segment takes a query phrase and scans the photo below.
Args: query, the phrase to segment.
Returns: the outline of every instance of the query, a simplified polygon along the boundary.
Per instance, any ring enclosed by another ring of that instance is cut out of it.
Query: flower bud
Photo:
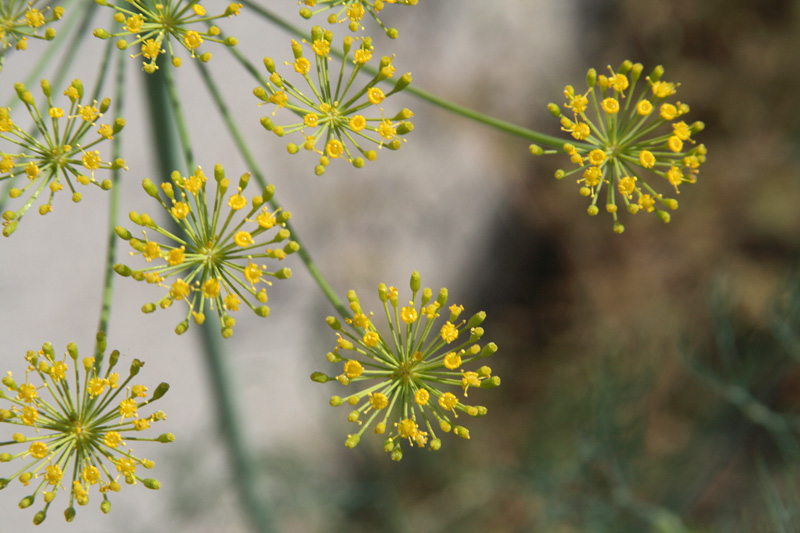
[[[394,448],[391,452],[390,456],[393,461],[398,462],[402,459],[403,455],[402,450],[399,444],[394,447]]]
[[[407,72],[397,80],[393,89],[389,94],[395,93],[400,91],[404,89],[412,82],[412,78],[411,73]]]
[[[150,400],[148,401],[152,402],[157,400],[164,396],[170,388],[169,384],[162,382],[156,388]]]
[[[489,342],[483,349],[480,354],[479,358],[484,358],[489,356],[493,354],[497,351],[498,347],[497,346],[494,342]]]
[[[398,135],[405,135],[411,132],[414,128],[413,123],[407,121],[403,121],[397,126],[396,131]]]
[[[319,383],[325,383],[329,381],[334,378],[331,378],[325,374],[320,372],[313,372],[310,377],[312,381]]]
[[[130,277],[132,272],[130,268],[128,266],[121,264],[114,264],[113,269],[117,274],[122,276],[125,277]]]
[[[175,436],[171,433],[165,433],[160,435],[155,439],[157,442],[164,443],[170,443],[175,441]]]
[[[34,503],[35,499],[35,495],[31,495],[22,499],[19,503],[19,507],[22,509],[26,508],[30,506]]]
[[[480,388],[488,389],[495,388],[499,386],[501,382],[500,376],[493,376],[489,378],[484,380],[480,384]]]
[[[587,72],[586,83],[587,81],[587,86],[591,88],[594,87],[597,81],[597,73],[595,69],[594,68],[590,68]]]
[[[138,374],[141,367],[144,366],[144,363],[138,359],[134,359],[132,362],[130,369],[130,374],[128,374],[132,377],[136,376]]]
[[[419,272],[415,270],[411,275],[410,286],[412,293],[418,292],[421,286],[421,277]]]
[[[275,272],[274,276],[278,279],[287,279],[291,278],[292,274],[292,272],[290,268],[286,267]]]
[[[159,195],[158,194],[158,188],[149,178],[145,178],[142,183],[143,188],[148,195],[154,198],[158,199]]]

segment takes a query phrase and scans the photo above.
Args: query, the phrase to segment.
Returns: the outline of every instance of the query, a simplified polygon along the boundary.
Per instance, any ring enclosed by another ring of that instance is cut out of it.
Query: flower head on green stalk
[[[348,435],[345,445],[351,449],[358,444],[363,433],[370,427],[379,435],[389,434],[384,443],[384,449],[396,462],[402,458],[401,444],[406,440],[412,445],[438,450],[442,444],[433,426],[445,433],[452,431],[464,439],[469,439],[469,431],[457,423],[459,415],[482,416],[486,414],[486,407],[465,404],[470,388],[492,388],[500,385],[500,378],[492,375],[489,366],[476,367],[472,364],[496,352],[497,346],[491,342],[482,347],[477,343],[485,333],[481,325],[486,316],[484,312],[477,313],[467,320],[459,319],[464,307],[454,304],[445,310],[448,294],[446,289],[441,289],[435,301],[429,288],[421,289],[420,273],[414,271],[410,283],[412,297],[407,306],[400,305],[397,289],[380,283],[378,292],[388,321],[388,334],[379,333],[372,320],[373,313],[365,314],[354,291],[347,294],[354,316],[344,326],[334,317],[327,317],[327,323],[338,335],[337,347],[327,354],[328,361],[337,365],[342,364],[342,373],[333,377],[317,371],[310,376],[313,381],[323,383],[335,380],[345,386],[364,385],[361,389],[344,397],[332,396],[330,403],[334,406],[345,404],[353,407],[347,420],[360,426],[356,433]],[[442,324],[437,324],[440,311],[447,312],[448,319]]]
[[[190,316],[199,325],[205,321],[205,303],[218,313],[223,337],[232,336],[235,319],[228,313],[237,311],[243,302],[259,317],[269,317],[266,286],[272,284],[267,278],[288,279],[292,271],[286,267],[270,272],[262,262],[268,259],[280,261],[300,249],[298,243],[288,240],[290,233],[284,226],[291,214],[282,210],[270,211],[267,204],[274,194],[274,185],[269,185],[249,202],[243,193],[249,182],[250,175],[246,173],[240,179],[236,191],[227,196],[230,184],[221,165],[217,164],[214,171],[216,190],[210,199],[206,192],[206,176],[199,166],[192,176],[183,177],[176,170],[171,177],[172,183],[163,183],[159,189],[148,178],[143,181],[144,190],[157,201],[182,232],[175,234],[171,229],[160,226],[147,214],[132,212],[129,218],[135,223],[156,232],[162,239],[152,241],[144,231],[144,239],[136,239],[123,227],[116,227],[117,235],[128,241],[134,250],[130,255],[141,255],[150,266],[137,271],[118,263],[114,268],[118,274],[161,286],[169,291],[157,304],[148,303],[141,309],[146,313],[155,311],[157,307],[168,308],[176,301],[185,301],[189,308],[185,318],[176,328],[176,333],[181,334],[188,329]],[[174,278],[170,285],[164,284],[166,278]]]
[[[304,6],[300,11],[301,17],[308,19],[317,14],[333,9],[336,10],[327,17],[330,24],[347,22],[350,30],[355,32],[363,28],[361,21],[367,12],[375,20],[390,38],[397,38],[398,34],[397,28],[387,28],[377,15],[387,4],[398,4],[412,6],[417,5],[418,0],[299,0],[298,4]]]
[[[72,81],[64,93],[70,103],[67,109],[54,105],[51,86],[47,80],[42,80],[41,88],[46,100],[46,105],[37,105],[33,96],[21,82],[14,85],[18,97],[23,102],[32,118],[37,135],[33,136],[15,124],[11,117],[9,108],[0,108],[0,139],[9,142],[8,146],[0,146],[0,182],[19,177],[25,184],[9,189],[9,196],[13,199],[25,197],[25,203],[16,211],[9,210],[3,213],[3,235],[8,236],[15,231],[18,223],[37,198],[46,189],[50,190],[47,202],[39,206],[39,213],[44,215],[52,211],[53,195],[67,185],[72,193],[72,200],[79,203],[82,194],[76,191],[73,179],[82,185],[94,184],[105,190],[111,189],[112,183],[108,178],[98,183],[95,179],[95,171],[102,169],[126,169],[125,162],[121,158],[111,162],[103,161],[98,150],[92,150],[97,144],[110,139],[124,128],[125,122],[122,118],[97,126],[97,122],[109,108],[111,102],[107,97],[99,103],[95,101],[83,103],[84,90],[81,81],[77,79]]]
[[[679,84],[661,80],[664,70],[659,65],[647,78],[641,79],[642,65],[625,61],[616,72],[609,66],[609,76],[599,75],[591,68],[587,76],[588,91],[578,94],[572,86],[566,86],[564,93],[567,100],[562,111],[555,103],[548,106],[552,114],[561,119],[562,130],[568,132],[578,143],[565,143],[563,149],[577,167],[567,172],[560,170],[555,174],[558,179],[578,173],[581,194],[592,199],[588,214],[595,215],[599,212],[598,201],[605,186],[605,209],[613,215],[615,232],[620,233],[625,230],[617,215],[620,197],[629,214],[635,214],[640,211],[655,212],[662,221],[669,222],[670,216],[666,209],[677,210],[678,202],[659,191],[661,178],[677,194],[682,183],[696,183],[699,166],[706,160],[706,148],[691,138],[705,127],[702,122],[687,123],[682,117],[690,111],[687,104],[672,100]],[[531,152],[535,154],[553,153],[532,144]],[[636,95],[637,83],[641,89]]]
[[[216,15],[207,15],[204,7],[197,0],[125,0],[127,7],[112,4],[106,0],[95,0],[98,4],[115,9],[114,20],[122,26],[122,31],[113,33],[101,28],[94,30],[94,36],[103,39],[123,37],[116,42],[118,49],[124,50],[132,46],[141,45],[140,52],[130,57],[144,56],[144,70],[151,74],[159,68],[156,64],[158,56],[166,51],[161,47],[166,45],[166,50],[174,67],[179,67],[182,62],[173,49],[173,40],[188,51],[192,57],[204,62],[211,60],[211,52],[200,53],[199,48],[206,41],[221,43],[227,46],[234,46],[238,43],[236,37],[219,38],[220,30],[217,26],[206,27],[205,23],[216,19],[238,15],[242,5],[235,2],[229,4],[223,13]],[[194,30],[188,27],[199,24]]]
[[[25,50],[27,46],[27,38],[33,38],[51,41],[56,35],[56,30],[49,26],[44,30],[43,34],[39,34],[40,28],[63,17],[64,10],[61,6],[53,7],[47,6],[40,10],[34,7],[41,2],[37,0],[0,0],[0,67],[1,69],[6,49],[13,47],[17,50]]]
[[[0,478],[0,490],[16,479],[24,486],[33,485],[33,493],[19,502],[20,509],[30,507],[40,496],[44,503],[43,509],[34,515],[33,523],[38,525],[42,522],[59,491],[66,491],[70,499],[64,514],[67,521],[72,521],[76,513],[73,505],[87,505],[94,490],[102,496],[101,511],[106,513],[110,511],[109,493],[121,491],[121,480],[130,485],[141,484],[150,489],[158,489],[161,483],[151,478],[143,479],[137,472],[137,467],[152,469],[154,462],[134,455],[128,443],[145,441],[166,443],[174,441],[174,435],[167,433],[154,437],[141,436],[151,425],[166,420],[166,415],[160,410],[145,416],[140,410],[164,396],[170,386],[163,382],[149,395],[147,386],[131,383],[144,363],[135,358],[131,363],[128,376],[123,382],[114,370],[121,356],[116,349],[105,359],[106,340],[103,333],[97,335],[97,348],[95,357],[79,358],[77,345],[70,343],[64,356],[57,357],[51,344],[46,342],[39,351],[28,351],[25,357],[27,364],[23,382],[17,382],[10,371],[1,381],[6,390],[0,389],[0,397],[8,407],[0,409],[0,423],[4,424],[12,439],[0,443],[0,464],[18,465],[9,476]]]
[[[311,92],[306,95],[277,72],[274,61],[265,57],[264,63],[270,75],[267,87],[255,87],[254,93],[262,102],[276,105],[273,115],[280,109],[291,111],[299,121],[285,125],[276,125],[270,117],[263,117],[260,124],[280,137],[290,133],[300,133],[304,140],[300,145],[289,143],[286,149],[294,155],[302,148],[321,156],[314,172],[320,176],[333,159],[347,160],[357,168],[364,167],[365,160],[374,161],[377,157],[377,149],[385,147],[395,151],[402,146],[401,136],[413,130],[413,124],[407,120],[414,115],[410,110],[404,109],[387,118],[381,105],[385,99],[410,85],[411,74],[407,73],[399,77],[390,91],[385,93],[377,84],[395,76],[392,57],[381,57],[376,75],[365,85],[355,84],[358,73],[374,56],[370,37],[360,40],[345,36],[343,48],[345,56],[338,71],[331,69],[330,51],[333,34],[316,26],[311,30],[311,42],[302,41],[311,47],[313,62],[304,56],[302,44],[293,40],[292,45],[295,61],[291,64],[295,72],[303,77]],[[345,76],[345,66],[352,63],[350,74]]]

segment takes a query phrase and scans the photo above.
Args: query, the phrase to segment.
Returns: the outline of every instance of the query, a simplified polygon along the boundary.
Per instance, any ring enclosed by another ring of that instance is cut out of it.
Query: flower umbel
[[[223,13],[216,15],[207,15],[204,7],[197,0],[126,0],[130,8],[115,5],[105,0],[97,0],[98,4],[112,7],[116,12],[114,16],[115,21],[122,25],[122,32],[112,33],[98,27],[94,32],[95,36],[102,39],[121,37],[116,44],[120,50],[125,50],[130,46],[141,45],[140,52],[130,57],[144,56],[144,71],[152,73],[158,69],[156,62],[159,55],[165,51],[161,46],[165,46],[173,65],[177,67],[181,66],[181,58],[176,55],[173,49],[173,40],[189,52],[192,57],[204,62],[210,61],[212,54],[208,52],[200,53],[199,48],[203,42],[208,41],[219,43],[229,46],[234,46],[238,43],[235,37],[220,38],[220,29],[216,26],[207,27],[204,23],[221,18],[238,15],[242,5],[235,2],[229,4]],[[199,23],[195,30],[188,28]]]
[[[37,198],[46,189],[50,190],[47,202],[39,206],[39,213],[45,215],[51,211],[54,194],[63,189],[64,183],[71,190],[73,203],[81,201],[81,193],[76,191],[73,179],[82,185],[94,184],[107,191],[112,185],[111,180],[95,181],[94,172],[99,169],[126,169],[125,162],[121,159],[110,162],[103,161],[98,150],[90,150],[97,144],[110,139],[124,128],[125,122],[121,117],[111,123],[99,125],[94,140],[88,139],[92,129],[110,106],[110,100],[106,97],[99,104],[95,101],[82,104],[84,90],[81,81],[77,79],[72,81],[64,94],[69,100],[69,106],[66,110],[53,104],[51,85],[47,80],[42,80],[41,86],[47,105],[37,105],[32,95],[22,83],[14,85],[18,97],[25,105],[33,121],[39,138],[33,136],[15,124],[8,108],[0,108],[0,138],[12,144],[15,152],[7,151],[0,146],[0,181],[24,177],[24,186],[11,188],[8,195],[14,199],[27,195],[25,202],[17,211],[4,211],[3,216],[3,235],[8,236],[15,231],[18,223]]]
[[[75,503],[82,506],[88,504],[93,485],[102,497],[101,510],[105,513],[110,511],[109,492],[119,492],[121,488],[120,478],[131,486],[141,482],[146,488],[159,489],[160,483],[153,478],[144,479],[137,474],[136,467],[153,468],[154,462],[134,455],[127,442],[173,442],[174,436],[168,433],[155,437],[142,437],[140,432],[165,419],[166,415],[161,410],[145,416],[140,410],[165,395],[169,386],[162,382],[148,398],[147,387],[139,384],[129,385],[144,364],[136,358],[132,361],[128,377],[121,383],[119,373],[112,372],[121,357],[115,349],[104,362],[106,345],[104,334],[98,333],[96,356],[79,359],[77,345],[70,343],[64,356],[58,359],[51,344],[46,342],[40,351],[28,351],[26,357],[25,383],[17,384],[10,371],[2,381],[7,391],[0,390],[0,397],[11,405],[8,409],[0,409],[0,422],[17,429],[9,441],[0,443],[0,463],[23,462],[9,478],[0,478],[0,490],[16,479],[25,486],[34,483],[34,492],[19,503],[20,508],[30,507],[41,494],[45,506],[32,519],[37,525],[44,521],[47,511],[60,490],[69,492],[69,502],[64,515],[68,522],[75,517]],[[70,383],[69,374],[74,374],[74,382]]]
[[[306,7],[301,8],[300,15],[307,20],[313,16],[331,9],[335,10],[327,19],[330,24],[348,22],[349,29],[354,32],[363,29],[361,22],[365,14],[369,13],[391,39],[397,38],[398,32],[396,28],[390,28],[385,26],[378,16],[379,12],[383,10],[386,4],[396,4],[412,6],[417,5],[418,0],[300,0],[298,4]]]
[[[0,3],[0,70],[2,66],[6,50],[13,47],[17,50],[25,50],[27,46],[27,38],[51,40],[56,36],[56,30],[48,26],[41,35],[38,29],[63,17],[64,9],[59,6],[52,8],[48,6],[39,11],[35,6],[41,2],[37,0],[5,0]]]
[[[411,73],[406,73],[395,82],[393,89],[386,93],[376,84],[394,76],[395,69],[392,65],[392,57],[384,57],[380,60],[378,73],[366,84],[356,89],[355,80],[363,65],[371,60],[373,48],[369,37],[360,41],[348,36],[344,40],[343,50],[345,55],[338,72],[332,71],[329,53],[332,42],[332,33],[315,26],[312,30],[310,43],[314,62],[304,57],[302,44],[292,40],[292,48],[295,60],[291,65],[305,80],[312,94],[304,94],[276,71],[275,64],[271,58],[265,58],[264,63],[270,75],[267,87],[255,87],[254,93],[262,102],[276,105],[273,115],[281,108],[292,111],[301,121],[283,126],[275,125],[270,117],[262,117],[261,122],[263,127],[281,137],[288,133],[300,132],[305,140],[300,146],[292,142],[286,148],[293,154],[299,152],[301,145],[306,151],[316,152],[320,157],[315,173],[321,176],[332,159],[344,159],[358,168],[364,167],[365,160],[374,161],[380,148],[399,149],[402,144],[400,137],[413,130],[413,124],[407,120],[414,115],[406,108],[390,118],[386,118],[381,104],[386,98],[408,86],[411,81]],[[350,75],[345,77],[345,65],[352,63]],[[316,146],[321,139],[324,146]]]
[[[620,196],[629,213],[635,214],[641,210],[655,212],[662,221],[669,222],[670,216],[666,209],[678,209],[677,199],[666,197],[651,185],[653,177],[663,178],[678,195],[680,184],[696,182],[700,165],[706,160],[706,147],[695,143],[691,136],[705,128],[702,122],[687,123],[680,118],[689,112],[689,105],[677,101],[671,102],[679,84],[661,80],[664,70],[660,65],[641,81],[642,65],[625,61],[615,73],[609,65],[610,76],[599,75],[591,68],[587,76],[588,92],[581,94],[568,85],[564,92],[567,102],[560,109],[555,103],[547,106],[553,115],[561,119],[562,128],[576,140],[575,144],[567,143],[562,147],[577,167],[568,172],[560,170],[555,175],[559,179],[579,172],[580,194],[593,199],[587,213],[594,216],[599,212],[598,203],[602,189],[606,186],[605,209],[614,216],[614,232],[621,233],[625,229],[617,214]],[[531,152],[535,154],[553,153],[532,144]],[[637,82],[642,89],[635,95]]]
[[[137,255],[141,255],[148,264],[155,261],[154,265],[135,271],[122,264],[114,265],[118,274],[164,287],[169,291],[157,306],[166,309],[177,300],[186,301],[189,309],[185,318],[176,328],[176,333],[181,334],[187,330],[191,316],[198,325],[205,321],[204,309],[207,301],[212,310],[216,307],[224,337],[231,337],[236,320],[228,313],[236,311],[243,302],[258,316],[267,317],[270,311],[266,305],[268,278],[289,279],[292,271],[286,267],[270,272],[259,260],[271,259],[280,261],[300,249],[297,242],[287,241],[291,233],[284,226],[291,216],[286,210],[269,211],[267,205],[274,193],[274,185],[269,185],[249,202],[243,193],[249,182],[250,174],[241,175],[236,193],[226,198],[230,182],[225,176],[223,167],[217,163],[214,170],[216,189],[210,206],[206,192],[206,177],[200,166],[190,177],[183,177],[176,170],[171,177],[172,183],[163,183],[160,189],[147,178],[143,183],[144,190],[155,199],[182,231],[178,235],[159,225],[148,215],[131,212],[130,219],[137,224],[155,231],[163,237],[162,242],[150,240],[145,232],[144,240],[133,238],[128,230],[118,225],[116,234],[129,242]],[[149,302],[142,309],[145,314],[156,310],[157,305]],[[169,276],[175,280],[169,285],[162,284]],[[271,238],[267,232],[274,229]]]
[[[311,380],[322,383],[335,380],[346,386],[362,382],[368,386],[345,397],[333,396],[330,402],[333,406],[347,404],[353,407],[348,417],[349,421],[360,425],[358,432],[347,436],[345,446],[355,448],[366,429],[374,424],[374,433],[381,435],[390,432],[383,449],[396,461],[402,459],[401,443],[406,439],[412,445],[438,450],[442,444],[433,427],[438,421],[438,429],[469,439],[469,431],[462,426],[454,425],[459,412],[474,416],[486,415],[486,407],[469,405],[461,401],[456,393],[467,399],[470,388],[492,388],[500,385],[500,378],[492,375],[488,365],[468,370],[469,365],[496,352],[497,347],[493,342],[481,347],[478,343],[485,331],[480,326],[486,316],[484,312],[477,313],[467,320],[458,320],[464,307],[456,305],[449,306],[449,319],[440,326],[434,326],[447,301],[447,289],[441,289],[435,301],[429,287],[421,290],[420,274],[415,271],[411,277],[412,298],[407,307],[399,304],[398,289],[380,284],[378,292],[388,321],[389,335],[381,335],[373,324],[372,313],[365,315],[353,290],[347,296],[354,314],[345,327],[334,317],[327,317],[327,324],[338,334],[337,348],[327,354],[328,361],[335,364],[343,363],[343,372],[335,377],[319,372],[312,373]]]

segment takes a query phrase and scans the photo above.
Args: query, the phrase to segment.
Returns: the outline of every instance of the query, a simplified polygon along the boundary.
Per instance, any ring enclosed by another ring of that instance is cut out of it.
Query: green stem
[[[233,471],[231,478],[239,492],[239,499],[253,532],[266,532],[274,530],[266,499],[260,497],[263,492],[259,486],[257,462],[249,448],[234,397],[236,389],[226,365],[226,359],[217,330],[207,325],[199,328],[203,338],[203,352],[213,391],[210,395],[216,403],[221,436],[226,444]],[[187,130],[179,100],[171,99],[172,109],[167,104],[169,95],[177,95],[169,74],[162,76],[157,73],[152,75],[145,75],[152,128],[155,133],[153,139],[159,162],[162,180],[166,180],[172,170],[180,165],[177,156],[176,135],[181,137],[187,164],[191,166],[192,160]],[[172,67],[163,63],[160,73],[168,71]]]
[[[102,302],[97,332],[107,332],[110,316],[111,306],[113,295],[113,283],[114,273],[113,268],[117,246],[117,237],[114,230],[117,224],[120,199],[120,191],[119,180],[122,169],[114,169],[111,176],[112,186],[109,208],[108,228],[109,228]],[[125,54],[118,54],[116,83],[114,99],[116,103],[118,116],[121,116],[124,108]],[[118,140],[112,144],[112,161],[120,157],[122,142]]]
[[[561,149],[566,141],[562,138],[551,136],[532,130],[480,113],[476,111],[449,101],[417,87],[410,85],[403,90],[413,95],[436,106],[464,117],[486,125],[515,136],[554,148]],[[571,142],[576,146],[581,143]]]
[[[176,126],[180,142],[183,148],[186,171],[190,174],[195,167],[194,159],[186,120],[184,115],[176,85],[172,76],[171,65],[165,64],[162,70],[164,77],[164,85],[170,100],[172,111],[174,114],[172,123]],[[163,174],[164,179],[171,174],[171,170]]]
[[[217,86],[203,65],[197,63],[201,76],[217,106],[219,111],[225,122],[231,135],[241,154],[262,188],[266,186],[267,182],[245,140],[241,131],[235,122]],[[312,277],[316,282],[328,300],[343,318],[350,318],[351,314],[348,308],[337,295],[311,257],[295,229],[287,222],[287,227],[291,233],[291,238],[300,245],[298,254]],[[273,209],[278,209],[280,205],[274,195],[269,203]]]
[[[566,141],[562,138],[545,134],[505,121],[487,115],[457,104],[412,85],[403,90],[422,100],[453,113],[496,129],[511,135],[561,150]],[[308,32],[288,22],[281,17],[262,7],[248,0],[242,0],[242,4],[289,33],[301,38],[308,37]],[[376,68],[365,65],[362,70],[373,75],[377,73]],[[342,59],[343,54],[337,49],[330,52]],[[571,142],[577,146],[583,143]]]

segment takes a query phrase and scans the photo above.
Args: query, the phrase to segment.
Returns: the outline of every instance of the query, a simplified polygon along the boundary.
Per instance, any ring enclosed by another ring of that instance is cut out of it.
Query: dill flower
[[[682,117],[690,111],[687,104],[672,100],[680,84],[661,80],[664,70],[660,65],[642,82],[642,65],[625,61],[616,73],[609,65],[610,76],[599,75],[591,68],[587,75],[588,92],[578,94],[572,86],[566,86],[564,93],[567,100],[562,111],[555,103],[547,105],[550,112],[561,119],[562,130],[568,132],[577,142],[564,144],[563,149],[577,167],[567,172],[560,170],[555,174],[558,179],[578,173],[579,194],[591,198],[588,214],[595,215],[599,212],[598,203],[602,189],[606,186],[605,209],[613,215],[615,232],[620,233],[625,230],[617,215],[620,196],[629,214],[635,214],[640,211],[653,212],[664,222],[669,222],[670,216],[666,209],[676,210],[679,202],[657,191],[662,177],[677,195],[681,184],[696,183],[700,165],[706,160],[706,146],[696,144],[692,136],[705,128],[702,122],[686,123]],[[554,153],[532,145],[531,152],[535,154]],[[637,82],[642,89],[636,94]]]
[[[13,47],[17,50],[25,50],[27,46],[27,38],[51,40],[55,37],[56,31],[51,27],[47,27],[42,35],[38,34],[39,28],[62,18],[64,11],[63,7],[54,7],[46,6],[41,10],[34,7],[40,0],[2,0],[0,4],[0,67],[1,69],[6,49]]]
[[[269,317],[266,286],[272,283],[266,278],[289,279],[292,271],[285,267],[270,273],[260,260],[270,259],[279,261],[300,249],[298,243],[288,240],[290,233],[284,226],[291,216],[288,211],[269,211],[267,204],[274,194],[274,185],[269,185],[249,202],[243,193],[249,182],[250,174],[241,175],[236,192],[225,198],[231,181],[225,177],[223,166],[216,164],[214,171],[216,190],[209,205],[206,190],[207,178],[199,166],[191,176],[182,177],[178,171],[173,172],[170,183],[164,182],[159,189],[148,178],[143,181],[143,189],[157,201],[182,232],[176,233],[159,225],[147,214],[130,213],[130,221],[154,231],[162,237],[161,241],[151,240],[144,232],[144,239],[133,238],[129,231],[120,226],[116,227],[117,235],[128,242],[134,250],[130,255],[141,255],[148,264],[155,263],[140,270],[133,270],[120,263],[113,267],[118,274],[165,288],[169,291],[159,302],[144,304],[142,311],[149,314],[158,308],[168,309],[175,301],[184,301],[188,307],[186,318],[174,329],[178,335],[188,330],[190,316],[198,324],[204,323],[206,302],[218,314],[223,338],[232,336],[235,319],[228,313],[238,311],[242,302],[260,317]],[[175,281],[168,285],[163,282],[170,277]]]
[[[412,297],[407,306],[399,305],[398,289],[380,283],[378,291],[389,326],[388,334],[378,332],[372,320],[373,313],[365,314],[354,291],[350,291],[347,296],[354,315],[344,326],[334,317],[327,317],[327,323],[338,334],[337,346],[326,355],[329,362],[343,365],[341,374],[330,376],[317,371],[310,376],[313,381],[323,383],[336,380],[345,386],[362,383],[365,387],[344,397],[333,396],[330,401],[331,406],[346,404],[352,407],[347,420],[360,426],[356,433],[348,435],[344,445],[355,448],[366,429],[372,426],[377,435],[389,434],[384,443],[384,450],[396,461],[402,459],[401,442],[437,450],[442,446],[433,426],[437,424],[443,433],[452,431],[461,438],[469,439],[469,431],[456,423],[460,412],[472,416],[486,415],[486,407],[465,404],[458,396],[468,397],[469,389],[497,387],[501,378],[492,375],[488,365],[468,370],[469,365],[496,352],[497,346],[491,342],[482,347],[477,343],[485,333],[481,325],[486,316],[484,312],[477,313],[467,320],[459,320],[464,307],[455,304],[449,307],[449,318],[440,326],[435,324],[448,299],[447,289],[442,288],[434,301],[431,289],[421,287],[420,275],[415,270],[410,281]]]
[[[160,484],[156,479],[140,477],[136,467],[153,468],[154,462],[134,455],[128,443],[145,441],[167,443],[175,440],[169,432],[156,437],[142,437],[140,433],[167,417],[161,410],[145,416],[141,410],[164,395],[170,386],[163,382],[150,394],[144,385],[131,383],[144,363],[137,359],[132,360],[128,377],[122,382],[117,372],[112,372],[120,357],[119,351],[113,350],[105,361],[106,340],[101,332],[97,337],[96,356],[79,359],[76,343],[68,344],[66,353],[60,358],[56,357],[52,344],[46,342],[39,351],[27,351],[24,383],[17,383],[10,372],[1,380],[7,391],[0,389],[0,398],[11,405],[0,410],[0,423],[6,424],[9,431],[16,430],[8,441],[0,442],[0,463],[14,463],[18,465],[9,477],[0,478],[0,490],[16,479],[25,486],[34,485],[33,493],[19,502],[20,509],[30,507],[41,496],[45,507],[34,516],[34,524],[40,524],[60,490],[68,492],[69,502],[64,514],[68,522],[76,515],[74,504],[87,505],[95,488],[102,497],[101,510],[105,513],[110,511],[109,492],[120,492],[122,480],[131,486],[140,483],[149,489],[158,489]]]
[[[38,207],[39,213],[45,215],[51,211],[54,194],[67,186],[72,193],[72,202],[79,202],[82,196],[76,189],[72,178],[82,185],[94,184],[104,190],[110,189],[113,183],[107,179],[97,183],[94,175],[97,169],[127,169],[122,158],[111,162],[103,161],[98,150],[91,150],[96,145],[111,138],[123,129],[125,122],[121,117],[111,123],[99,125],[95,131],[96,123],[110,107],[110,101],[107,97],[99,103],[95,101],[83,103],[84,90],[80,79],[74,79],[64,92],[69,101],[69,106],[66,110],[53,104],[51,84],[46,80],[41,80],[41,88],[46,100],[46,105],[37,105],[33,96],[21,82],[14,85],[16,93],[28,110],[40,139],[36,138],[15,124],[11,117],[9,108],[0,108],[0,139],[7,141],[13,146],[9,149],[0,145],[0,182],[24,175],[25,186],[10,188],[9,195],[12,199],[27,196],[24,204],[16,211],[4,211],[3,216],[3,235],[8,236],[15,231],[18,223],[37,198],[46,188],[49,192],[48,201]],[[95,135],[93,139],[89,138],[93,130]]]
[[[114,20],[123,26],[121,32],[112,33],[101,28],[94,30],[94,36],[103,39],[122,37],[116,44],[120,51],[132,46],[141,45],[140,52],[130,57],[144,56],[144,70],[148,73],[154,73],[158,68],[156,62],[159,55],[165,52],[164,45],[174,67],[179,67],[182,62],[173,49],[173,40],[188,51],[192,57],[204,62],[211,60],[211,52],[199,53],[199,47],[206,41],[221,43],[227,46],[234,46],[238,43],[235,37],[218,38],[221,32],[217,26],[207,27],[204,23],[221,18],[238,15],[242,5],[234,2],[229,4],[223,13],[216,15],[207,15],[204,7],[197,0],[167,0],[166,2],[153,0],[125,0],[129,7],[114,5],[105,0],[95,0],[98,4],[115,9]],[[201,28],[190,29],[188,27],[199,23]]]
[[[394,76],[393,57],[381,57],[377,74],[365,85],[356,88],[355,80],[362,67],[372,59],[373,49],[370,38],[366,37],[360,41],[349,36],[344,38],[344,58],[338,73],[331,69],[330,53],[333,34],[316,26],[311,30],[311,43],[303,42],[311,47],[314,60],[313,64],[303,53],[303,45],[293,40],[292,45],[295,61],[291,64],[296,72],[304,78],[312,94],[305,94],[278,73],[272,58],[265,58],[264,63],[270,75],[267,87],[256,87],[253,92],[262,102],[276,105],[272,115],[283,108],[294,113],[301,121],[283,126],[274,124],[271,118],[263,117],[260,124],[280,137],[286,134],[298,132],[305,138],[301,145],[305,150],[317,153],[320,157],[315,173],[321,176],[332,159],[346,160],[358,168],[364,167],[365,160],[374,161],[377,157],[377,149],[384,147],[397,151],[402,145],[400,137],[413,130],[413,124],[408,120],[414,113],[406,109],[387,119],[381,104],[386,98],[408,86],[411,81],[411,74],[407,73],[399,77],[391,91],[385,93],[376,84]],[[291,143],[286,147],[293,155],[301,149],[297,144]],[[351,73],[345,77],[345,65],[352,63]],[[321,138],[324,145],[320,148],[316,147]],[[348,58],[353,49],[353,60]]]
[[[390,38],[397,38],[398,32],[396,28],[387,28],[377,15],[388,4],[398,4],[412,6],[417,5],[418,0],[300,0],[297,4],[307,6],[300,9],[300,14],[303,18],[308,19],[315,15],[331,9],[337,10],[330,14],[327,19],[330,24],[348,22],[348,26],[351,31],[355,32],[363,28],[361,21],[368,12]]]

